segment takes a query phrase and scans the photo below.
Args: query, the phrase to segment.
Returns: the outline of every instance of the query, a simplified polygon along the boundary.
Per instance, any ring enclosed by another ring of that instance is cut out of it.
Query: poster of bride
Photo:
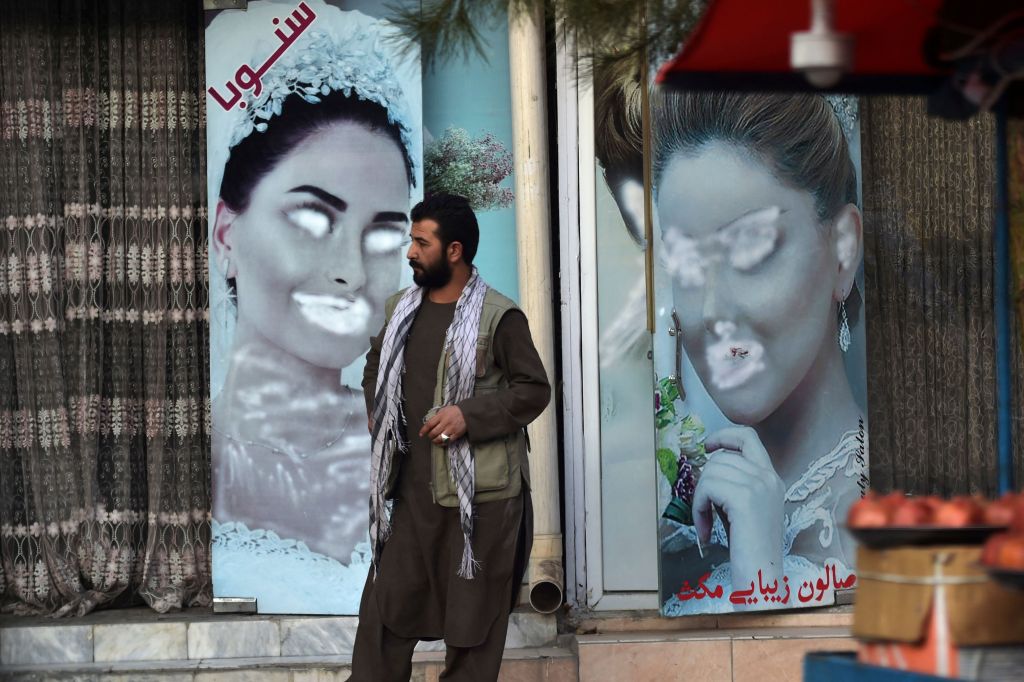
[[[213,494],[213,578],[216,597],[255,597],[260,612],[356,614],[368,567],[369,438],[360,383],[362,359],[383,322],[385,299],[411,280],[405,261],[410,206],[423,195],[421,68],[417,54],[401,51],[386,21],[317,0],[252,1],[244,11],[228,10],[207,18],[206,51],[210,225],[210,306]]]
[[[653,92],[650,105],[652,145],[652,202],[655,233],[655,306],[659,313],[655,339],[658,544],[661,611],[668,616],[833,604],[836,590],[854,584],[855,546],[843,527],[847,510],[867,486],[867,441],[862,257],[865,220],[859,209],[859,135],[856,98],[837,96],[664,91]]]

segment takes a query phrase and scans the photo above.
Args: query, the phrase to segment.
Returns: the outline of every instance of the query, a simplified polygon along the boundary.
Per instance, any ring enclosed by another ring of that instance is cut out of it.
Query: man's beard
[[[417,263],[424,269],[418,270],[414,268],[413,273],[413,279],[415,284],[420,287],[428,289],[434,289],[443,287],[449,283],[452,277],[452,270],[450,265],[446,259],[440,258],[435,264],[426,266],[421,263]]]

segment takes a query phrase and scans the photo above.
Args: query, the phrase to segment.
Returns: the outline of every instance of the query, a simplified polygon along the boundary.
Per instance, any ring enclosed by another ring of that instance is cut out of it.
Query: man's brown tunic
[[[506,618],[522,579],[532,537],[532,521],[527,488],[518,497],[475,505],[473,548],[482,568],[472,581],[456,575],[464,547],[458,509],[442,507],[434,502],[431,489],[431,442],[417,434],[432,406],[438,366],[447,329],[452,322],[456,304],[436,304],[425,298],[417,313],[406,344],[403,407],[407,422],[408,454],[398,456],[399,478],[396,487],[391,536],[383,549],[377,581],[368,580],[364,597],[375,599],[382,622],[396,636],[413,639],[444,639],[450,647],[473,647],[482,644],[497,618]],[[519,310],[510,310],[499,322],[492,342],[495,362],[505,373],[509,388],[470,398],[460,403],[471,444],[512,432],[530,422],[549,400],[550,390],[544,368],[532,343],[526,318]],[[368,404],[373,398],[383,332],[372,340],[364,383]]]

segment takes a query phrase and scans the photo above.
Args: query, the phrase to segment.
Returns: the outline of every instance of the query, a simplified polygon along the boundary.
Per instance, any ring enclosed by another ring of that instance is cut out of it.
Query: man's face
[[[413,270],[413,277],[415,284],[423,288],[432,289],[443,287],[450,282],[452,275],[452,270],[441,241],[437,233],[439,227],[435,220],[429,219],[423,219],[412,224],[411,233],[412,242],[407,253],[407,258]]]

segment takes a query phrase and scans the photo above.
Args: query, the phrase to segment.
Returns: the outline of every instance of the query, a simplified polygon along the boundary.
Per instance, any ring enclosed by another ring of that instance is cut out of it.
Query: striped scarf
[[[419,286],[412,286],[402,295],[387,326],[382,346],[373,407],[370,513],[370,528],[375,576],[378,570],[381,553],[391,530],[390,516],[391,506],[386,497],[386,488],[394,461],[395,449],[405,453],[408,447],[404,437],[405,418],[401,407],[403,391],[402,380],[406,342],[416,315],[425,293]],[[458,300],[452,323],[447,330],[442,355],[450,349],[451,354],[445,377],[443,401],[447,407],[472,396],[475,384],[477,339],[484,299],[488,287],[474,267],[473,272]],[[479,566],[473,555],[472,543],[475,472],[473,458],[466,436],[447,443],[447,452],[452,480],[456,487],[461,525],[464,538],[464,549],[458,575],[471,580]]]

